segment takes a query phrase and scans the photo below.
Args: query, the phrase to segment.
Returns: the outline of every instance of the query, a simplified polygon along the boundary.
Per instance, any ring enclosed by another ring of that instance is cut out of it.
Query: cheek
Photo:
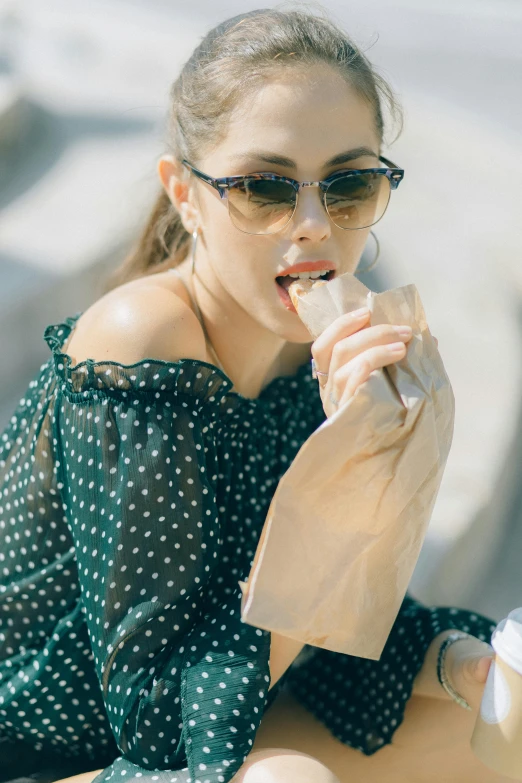
[[[216,237],[232,235],[236,232],[229,218],[227,201],[220,198],[217,193],[206,194],[201,198],[199,206],[202,220],[203,229],[208,237],[216,242]]]
[[[256,286],[256,279],[262,277],[262,263],[258,262],[270,252],[265,238],[247,234],[241,231],[234,226],[230,218],[226,202],[216,201],[206,205],[204,227],[207,245],[208,260],[224,286],[231,292],[239,292],[247,285]]]
[[[370,231],[369,229],[354,231],[341,231],[342,235],[339,239],[340,245],[343,249],[342,267],[344,272],[354,272],[361,258],[367,243]]]
[[[228,267],[233,268],[235,260],[243,252],[248,241],[248,235],[242,233],[235,228],[230,219],[228,211],[227,202],[218,198],[207,198],[202,206],[202,221],[209,261],[212,266],[218,265],[221,273],[225,273]]]

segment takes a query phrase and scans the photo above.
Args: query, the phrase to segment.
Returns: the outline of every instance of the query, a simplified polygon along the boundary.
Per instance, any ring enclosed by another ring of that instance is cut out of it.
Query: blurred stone
[[[5,170],[7,166],[7,156],[15,154],[15,148],[19,146],[22,138],[26,135],[27,126],[30,120],[30,114],[26,98],[19,82],[16,78],[8,74],[0,73],[0,164]]]
[[[483,575],[502,540],[509,522],[509,501],[519,480],[512,453],[517,447],[520,408],[521,363],[520,294],[514,286],[515,248],[522,246],[519,186],[522,168],[516,140],[459,109],[433,97],[411,92],[404,96],[407,120],[403,135],[393,147],[393,159],[407,171],[378,230],[394,285],[415,282],[424,304],[431,331],[439,340],[439,349],[455,391],[456,405],[454,440],[425,544],[411,585],[414,592],[428,602],[449,603],[474,599]]]

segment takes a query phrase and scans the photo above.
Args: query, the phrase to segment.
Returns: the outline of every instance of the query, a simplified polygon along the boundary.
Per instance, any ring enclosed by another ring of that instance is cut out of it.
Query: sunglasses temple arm
[[[221,192],[221,188],[218,184],[217,180],[205,174],[196,168],[189,164],[187,164],[191,171],[200,179],[213,187]]]
[[[387,158],[380,156],[378,160],[384,163],[388,166],[388,167],[398,169],[396,168],[401,168]]]

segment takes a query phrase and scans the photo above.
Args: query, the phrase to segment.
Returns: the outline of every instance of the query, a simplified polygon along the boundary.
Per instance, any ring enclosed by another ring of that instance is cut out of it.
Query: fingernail
[[[369,309],[368,307],[364,307],[352,312],[351,314],[353,318],[360,318],[369,314]]]
[[[412,335],[412,328],[406,325],[404,326],[397,327],[397,333],[402,337],[408,337]]]

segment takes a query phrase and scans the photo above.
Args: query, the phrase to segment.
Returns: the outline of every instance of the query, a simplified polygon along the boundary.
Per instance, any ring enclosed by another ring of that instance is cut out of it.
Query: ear
[[[198,210],[195,204],[188,180],[188,171],[184,168],[180,162],[171,155],[164,155],[159,160],[157,166],[157,170],[162,184],[173,205],[179,213],[184,227],[191,234],[200,223],[199,214]]]

